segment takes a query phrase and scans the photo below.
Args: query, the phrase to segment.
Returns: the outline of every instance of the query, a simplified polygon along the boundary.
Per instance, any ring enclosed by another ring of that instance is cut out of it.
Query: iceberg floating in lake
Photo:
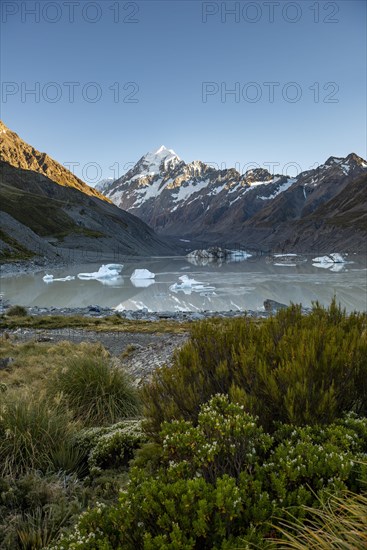
[[[236,250],[226,249],[216,246],[214,246],[207,249],[200,249],[194,250],[187,254],[188,260],[195,265],[200,266],[206,266],[211,262],[215,262],[219,264],[223,261],[230,262],[238,261],[242,261],[252,256],[252,254],[242,250]]]
[[[169,287],[170,291],[175,292],[182,291],[186,294],[191,294],[191,292],[200,292],[214,291],[215,287],[206,286],[205,283],[190,278],[186,275],[183,275],[179,277],[180,283],[174,283]]]
[[[120,272],[121,272],[124,266],[123,264],[116,264],[110,263],[112,264],[108,264],[104,267],[106,267],[110,270],[116,270]]]
[[[229,257],[237,260],[240,259],[244,260],[245,259],[252,257],[252,254],[249,253],[241,250],[229,250]]]
[[[123,268],[123,264],[107,264],[101,266],[97,272],[83,273],[78,273],[78,278],[82,280],[95,280],[112,279],[116,279],[120,277],[120,273]]]
[[[54,278],[54,276],[52,275],[47,274],[43,277],[43,281],[47,283],[56,282],[64,282],[68,281],[75,280],[75,276],[69,276],[62,278]]]
[[[340,253],[331,253],[331,254],[319,257],[313,258],[312,262],[314,267],[329,269],[334,272],[339,272],[343,270],[344,266],[347,262]]]
[[[138,280],[154,279],[155,278],[155,274],[146,269],[135,269],[133,273],[130,277],[131,281]]]
[[[295,267],[300,264],[307,262],[307,258],[301,254],[293,253],[278,253],[270,256],[266,257],[266,262],[271,263],[275,266]]]
[[[345,259],[343,257],[340,253],[331,253],[330,256],[332,259],[334,263],[345,263]]]
[[[345,263],[345,259],[343,257],[340,253],[331,253],[331,254],[319,257],[313,258],[312,261],[313,262],[317,264],[330,264],[341,263]]]

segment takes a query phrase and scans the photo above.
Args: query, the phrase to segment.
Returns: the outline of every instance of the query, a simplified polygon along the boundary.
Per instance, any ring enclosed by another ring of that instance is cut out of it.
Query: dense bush
[[[126,375],[121,369],[112,366],[107,357],[86,355],[66,360],[65,366],[57,369],[55,374],[50,378],[48,386],[50,394],[55,396],[60,395],[64,398],[68,406],[73,412],[75,419],[80,420],[85,426],[101,426],[115,423],[123,418],[136,416],[139,410],[139,403],[136,391],[131,384]]]
[[[163,367],[155,373],[151,384],[145,388],[144,396],[148,430],[152,434],[158,434],[162,422],[174,419],[196,420],[200,406],[217,393],[229,394],[234,401],[242,403],[249,413],[257,415],[265,429],[272,431],[276,421],[299,425],[330,423],[347,411],[352,411],[367,416],[367,314],[354,314],[347,316],[334,302],[326,309],[316,304],[309,315],[302,315],[300,307],[296,306],[280,311],[273,317],[258,323],[246,318],[216,321],[207,320],[195,325],[189,342],[176,354],[173,367]]]
[[[18,305],[13,305],[15,306],[12,306],[6,311],[6,315],[9,316],[19,317],[23,317],[28,315],[27,309],[25,307]]]
[[[133,457],[134,451],[142,445],[146,438],[143,433],[140,420],[126,420],[108,427],[102,427],[85,429],[79,432],[75,438],[75,444],[87,459],[87,464],[88,470],[91,474],[96,475],[107,469],[117,469],[126,468],[129,462]]]
[[[242,406],[231,403],[226,396],[216,395],[200,409],[197,422],[179,421],[164,424],[161,431],[162,451],[158,468],[154,472],[134,467],[130,474],[130,482],[116,506],[92,508],[81,516],[74,533],[62,539],[56,548],[61,549],[83,548],[164,550],[227,549],[242,548],[251,543],[258,544],[257,548],[265,548],[270,544],[266,539],[274,530],[272,524],[291,512],[293,517],[302,520],[307,513],[305,506],[316,506],[328,497],[329,492],[338,493],[350,488],[360,491],[366,476],[366,468],[358,462],[367,448],[367,420],[351,416],[327,427],[299,427],[280,425],[273,435],[266,434],[255,418],[244,411]]]

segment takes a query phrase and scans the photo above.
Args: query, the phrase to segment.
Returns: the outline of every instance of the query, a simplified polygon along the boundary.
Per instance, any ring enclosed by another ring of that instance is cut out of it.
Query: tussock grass
[[[4,336],[0,340],[0,358],[13,358],[9,366],[0,370],[0,548],[37,550],[50,545],[59,535],[62,529],[67,528],[76,516],[96,501],[117,500],[120,486],[126,483],[126,474],[114,469],[107,471],[103,463],[94,478],[86,479],[88,451],[79,442],[78,435],[85,426],[103,425],[108,427],[92,429],[108,430],[114,419],[136,414],[139,407],[137,395],[122,371],[110,366],[110,355],[101,344],[62,342],[18,342],[15,337]],[[100,461],[108,450],[111,464],[120,463],[122,445],[130,442],[129,436],[123,441],[118,432],[120,439],[107,441],[107,450],[102,446],[97,457]]]
[[[77,469],[77,463],[80,457],[73,453],[71,461],[67,449],[72,450],[72,438],[74,431],[74,427],[64,409],[48,401],[43,397],[38,397],[22,392],[5,392],[0,395],[0,469],[2,474],[16,476],[21,475],[30,470],[39,470],[43,472],[59,470],[67,470],[72,471]],[[59,458],[56,464],[53,459],[64,448],[64,457],[68,460],[64,463]]]
[[[309,514],[309,519],[303,523],[292,520],[282,522],[281,527],[275,528],[282,534],[282,538],[275,541],[275,546],[282,549],[297,550],[311,549],[316,550],[365,550],[367,546],[367,494],[359,494],[347,493],[341,496],[333,496],[319,508],[305,507],[305,511]]]
[[[16,518],[14,527],[15,535],[13,543],[21,550],[40,550],[46,548],[60,533],[62,528],[70,521],[72,514],[70,510],[66,508],[63,513],[51,507],[44,509],[41,506],[36,508]]]
[[[82,421],[85,426],[101,426],[115,423],[124,418],[136,416],[139,411],[139,403],[136,391],[133,387],[123,370],[112,366],[107,358],[90,355],[69,358],[63,367],[57,369],[49,381],[48,386],[49,393],[55,396],[59,395],[73,412],[74,418]]]

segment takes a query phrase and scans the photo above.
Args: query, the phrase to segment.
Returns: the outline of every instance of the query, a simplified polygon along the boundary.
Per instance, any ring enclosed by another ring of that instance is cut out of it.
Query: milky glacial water
[[[77,274],[83,272],[97,272],[102,263],[77,265],[31,274],[2,278],[0,289],[6,299],[12,303],[26,306],[55,307],[83,307],[96,304],[101,306],[132,310],[146,308],[150,311],[208,310],[213,311],[236,310],[261,310],[265,299],[269,298],[284,303],[301,303],[306,306],[317,300],[326,306],[334,295],[346,310],[367,311],[367,258],[350,255],[346,264],[337,264],[322,268],[313,266],[311,257],[304,263],[297,265],[275,265],[263,257],[255,257],[242,261],[219,264],[194,265],[186,258],[148,258],[122,261],[124,265],[119,278],[114,280],[79,280]],[[202,283],[202,287],[177,290],[172,287],[183,274]],[[130,281],[130,277],[135,269],[147,269],[156,274],[155,280]],[[47,273],[57,278],[75,276],[75,280],[44,283],[43,276]]]

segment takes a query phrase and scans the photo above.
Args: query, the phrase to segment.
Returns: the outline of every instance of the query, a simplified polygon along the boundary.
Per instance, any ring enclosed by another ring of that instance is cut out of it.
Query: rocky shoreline
[[[42,271],[47,270],[58,269],[66,267],[72,263],[59,259],[53,261],[47,258],[42,258],[40,257],[32,260],[26,260],[4,263],[0,265],[0,278],[10,277],[36,273]]]
[[[102,307],[98,305],[91,305],[86,307],[64,308],[60,308],[52,307],[48,308],[35,306],[26,308],[28,314],[34,316],[63,316],[67,317],[75,316],[99,318],[109,317],[118,315],[121,319],[125,319],[131,321],[149,321],[153,322],[162,320],[183,322],[198,321],[207,318],[232,318],[245,316],[253,318],[266,318],[280,310],[289,306],[272,300],[265,300],[263,310],[250,310],[246,311],[242,310],[214,311],[205,310],[201,311],[159,311],[153,312],[145,308],[138,310],[133,310],[117,311],[111,308]],[[11,305],[8,303],[0,303],[0,314],[6,314]],[[308,308],[303,308],[304,313],[310,312]]]

